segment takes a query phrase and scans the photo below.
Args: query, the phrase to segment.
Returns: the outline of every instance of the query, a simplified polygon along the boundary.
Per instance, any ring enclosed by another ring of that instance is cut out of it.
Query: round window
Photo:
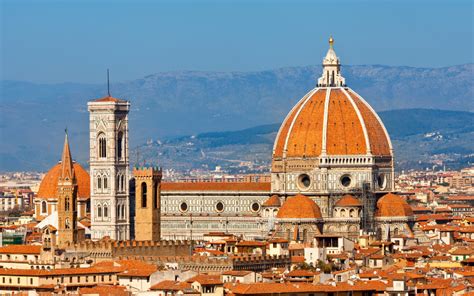
[[[221,212],[224,210],[224,206],[222,202],[218,202],[215,207],[216,209],[216,211]]]
[[[188,210],[188,206],[186,202],[182,202],[180,205],[180,209],[182,212],[186,212]]]
[[[380,173],[377,179],[377,182],[380,189],[385,189],[387,181],[386,179],[386,175],[382,173],[381,175]]]
[[[311,180],[309,175],[305,174],[301,174],[298,178],[298,183],[300,188],[305,189],[309,188],[311,184]]]
[[[255,202],[251,205],[251,207],[252,211],[257,212],[260,210],[260,206],[259,203]]]
[[[340,179],[340,181],[341,185],[345,187],[349,187],[351,184],[351,177],[348,175],[343,175]]]

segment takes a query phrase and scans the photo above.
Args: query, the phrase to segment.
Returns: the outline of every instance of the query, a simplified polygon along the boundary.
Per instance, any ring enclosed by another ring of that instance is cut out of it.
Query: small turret
[[[345,78],[341,76],[340,71],[341,66],[340,61],[335,52],[333,47],[334,41],[332,35],[329,39],[329,49],[323,61],[323,71],[322,75],[318,80],[318,87],[338,87],[345,86]]]

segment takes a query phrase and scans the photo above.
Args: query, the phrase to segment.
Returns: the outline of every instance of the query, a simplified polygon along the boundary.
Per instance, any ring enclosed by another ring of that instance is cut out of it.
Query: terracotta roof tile
[[[41,246],[33,245],[7,245],[9,246],[0,247],[0,254],[34,254],[39,255],[41,251]]]
[[[340,199],[336,202],[335,206],[342,207],[349,207],[362,206],[362,204],[358,199],[351,195],[347,194],[348,195],[345,195]]]
[[[202,285],[204,286],[209,285],[222,285],[223,283],[221,279],[220,275],[215,275],[199,274],[187,280],[186,282],[190,283],[197,282]]]
[[[36,198],[57,198],[57,189],[59,177],[61,173],[61,163],[58,163],[49,170],[44,177],[40,184],[38,193]],[[79,164],[75,162],[73,166],[75,176],[77,185],[77,197],[86,199],[90,197],[90,177],[88,172]]]
[[[94,102],[109,102],[120,103],[124,103],[127,101],[120,99],[109,96],[107,96],[105,97],[94,100]]]
[[[162,191],[244,191],[253,192],[257,191],[262,192],[269,192],[270,190],[271,183],[263,182],[191,182],[163,182],[161,187]]]
[[[358,98],[352,90],[349,90],[348,93],[352,98],[359,109],[365,123],[367,131],[370,141],[371,150],[372,154],[377,155],[391,155],[389,140],[386,135],[384,129],[381,122],[377,118],[375,114]]]
[[[411,208],[405,200],[401,196],[393,194],[394,193],[390,193],[383,196],[378,200],[377,205],[376,217],[406,217],[413,216],[413,212]]]
[[[319,207],[313,200],[306,196],[299,194],[293,197],[290,197],[284,202],[277,215],[277,219],[297,218],[302,219],[318,219],[322,218],[321,212]]]
[[[151,290],[170,291],[178,291],[187,289],[191,289],[191,283],[185,282],[181,282],[169,280],[165,280],[158,283],[154,285],[149,289]]]
[[[367,153],[366,138],[363,128],[363,123],[366,129],[372,155],[391,155],[390,146],[390,140],[385,132],[383,124],[372,110],[351,90],[347,88],[348,96],[340,89],[332,88],[329,98],[327,114],[326,149],[328,155],[362,155]],[[317,157],[322,153],[324,119],[326,95],[327,89],[322,89],[313,90],[302,98],[288,114],[281,126],[275,141],[273,158],[282,158],[286,152],[286,157]],[[357,110],[361,114],[360,119]]]
[[[102,296],[109,296],[113,295],[120,296],[125,296],[129,295],[129,294],[124,286],[101,285],[100,285],[99,286],[91,287],[80,288],[79,291],[79,295],[85,295],[83,294]]]
[[[262,206],[267,207],[279,207],[281,206],[281,202],[279,196],[277,195],[273,195],[267,199],[262,205]]]

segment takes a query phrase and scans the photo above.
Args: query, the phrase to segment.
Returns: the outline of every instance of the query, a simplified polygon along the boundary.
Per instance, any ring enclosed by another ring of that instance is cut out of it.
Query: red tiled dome
[[[325,149],[327,155],[365,155],[370,153],[375,156],[391,156],[391,145],[389,137],[382,122],[374,111],[366,101],[349,88],[345,87],[331,87],[329,88],[315,88],[302,98],[294,107],[287,116],[281,126],[275,141],[273,152],[273,159],[279,159],[289,157],[319,157]]]
[[[344,195],[341,199],[336,202],[335,206],[338,207],[355,207],[362,206],[362,204],[358,199],[351,195],[347,194],[348,195]]]
[[[293,197],[289,197],[283,204],[283,205],[278,212],[277,218],[284,219],[288,218],[313,219],[317,219],[322,218],[321,212],[319,207],[313,200],[306,196],[299,194]]]
[[[267,199],[262,205],[262,206],[267,207],[279,207],[281,206],[281,202],[279,196],[277,195],[273,195]]]
[[[388,193],[380,198],[377,203],[376,217],[408,217],[413,216],[413,212],[411,207],[408,204],[403,197],[392,193]]]
[[[41,182],[37,196],[39,198],[56,198],[57,194],[57,190],[58,180],[61,173],[61,163],[58,163],[50,169]],[[90,198],[90,177],[88,172],[79,164],[75,162],[73,165],[74,172],[78,188],[77,195],[78,198],[85,199]]]

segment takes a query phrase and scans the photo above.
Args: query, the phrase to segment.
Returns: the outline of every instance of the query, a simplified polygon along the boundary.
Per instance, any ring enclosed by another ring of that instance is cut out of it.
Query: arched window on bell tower
[[[106,148],[107,148],[106,138],[105,134],[101,132],[98,136],[97,138],[98,140],[98,157],[101,158],[106,158],[107,156]]]
[[[146,208],[147,206],[147,184],[144,182],[142,182],[141,185],[141,206],[142,208]]]
[[[117,159],[120,160],[123,158],[123,133],[124,132],[120,131],[117,136]]]

